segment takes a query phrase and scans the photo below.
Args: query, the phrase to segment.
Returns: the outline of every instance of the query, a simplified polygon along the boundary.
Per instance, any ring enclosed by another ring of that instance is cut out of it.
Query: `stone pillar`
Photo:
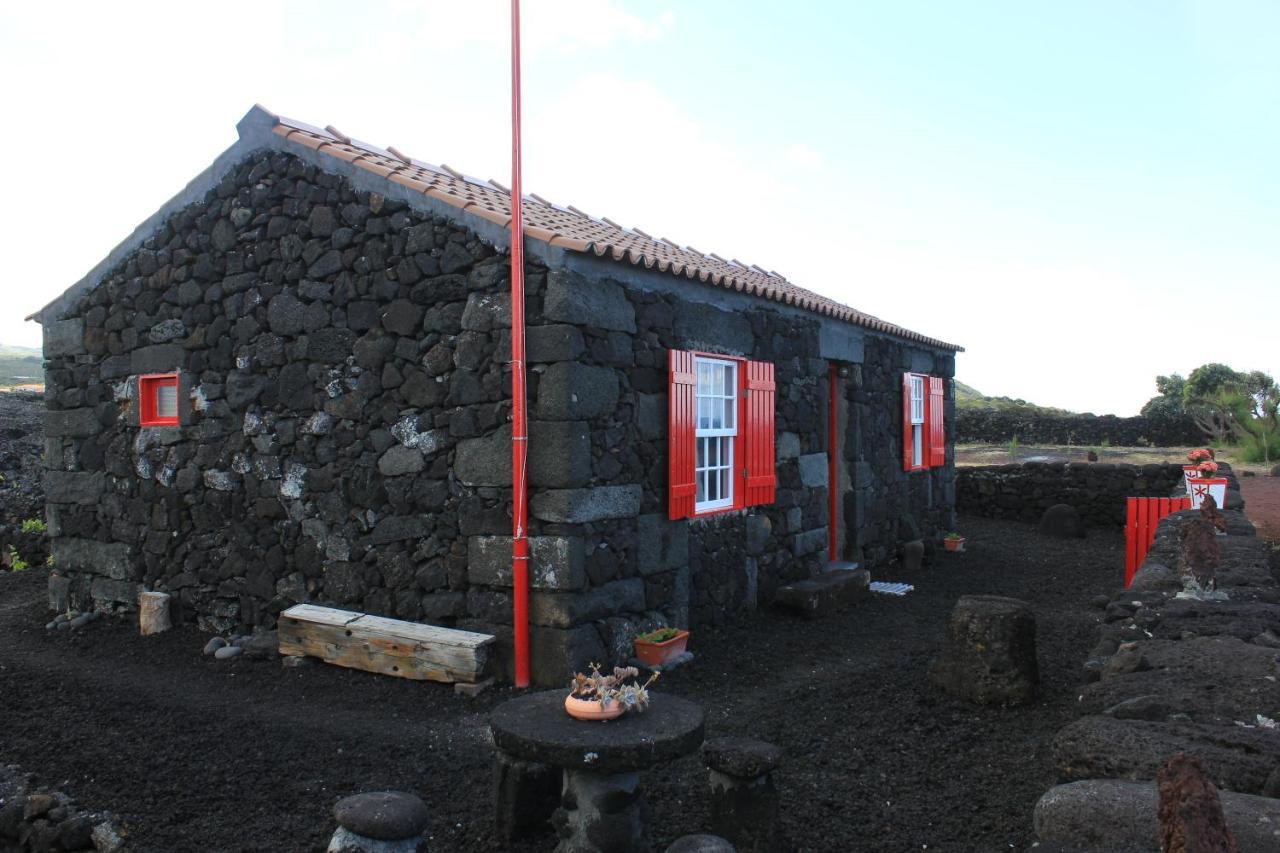
[[[560,769],[536,762],[524,761],[499,750],[495,750],[494,781],[495,823],[498,837],[509,842],[535,834],[549,822],[559,803],[562,784],[562,773]]]
[[[733,737],[722,737],[706,741],[702,750],[703,759],[709,771],[711,827],[714,831],[732,843],[740,853],[767,853],[781,848],[778,823],[779,797],[772,779],[772,772],[781,762],[782,750],[777,746],[753,739]]]
[[[554,853],[598,853],[603,850],[612,853],[648,853],[650,848],[645,839],[644,806],[637,772],[603,774],[565,769],[561,805],[554,815],[552,821],[561,840]]]
[[[984,595],[962,596],[952,612],[943,652],[930,667],[929,678],[936,685],[953,696],[984,705],[1019,705],[1032,701],[1038,682],[1035,617],[1027,603],[1012,598]]]
[[[340,800],[334,807],[334,815],[339,825],[328,844],[327,853],[425,853],[424,836],[429,817],[425,803],[415,795],[394,791],[380,791],[357,794]]]

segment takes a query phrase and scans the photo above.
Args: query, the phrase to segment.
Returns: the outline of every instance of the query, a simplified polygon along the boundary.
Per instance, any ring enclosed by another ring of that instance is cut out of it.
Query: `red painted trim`
[[[838,493],[837,462],[836,456],[838,423],[837,394],[838,377],[836,364],[829,362],[828,369],[828,490],[828,555],[830,563],[837,560],[838,537],[837,516]]]
[[[512,548],[514,681],[517,688],[528,687],[530,682],[530,658],[528,612],[529,585],[527,523],[527,404],[525,343],[523,256],[523,228],[521,174],[521,91],[519,0],[511,0],[511,149],[512,165],[510,253],[511,259],[511,335],[513,542]]]
[[[157,396],[159,388],[171,386],[175,389],[175,398],[179,387],[179,378],[176,372],[166,374],[151,374],[139,376],[138,385],[139,426],[179,426],[179,414],[175,413],[174,417],[162,417],[158,415],[158,405]],[[177,405],[181,406],[181,400],[177,399]]]

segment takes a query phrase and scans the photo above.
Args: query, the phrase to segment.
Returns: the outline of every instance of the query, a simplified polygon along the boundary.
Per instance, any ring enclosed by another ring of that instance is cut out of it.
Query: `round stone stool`
[[[769,853],[780,848],[778,833],[779,797],[771,773],[781,762],[783,755],[781,748],[759,740],[737,737],[721,737],[709,740],[703,745],[702,756],[709,772],[711,829],[734,844],[739,853]]]
[[[426,805],[419,797],[405,792],[380,791],[357,794],[338,801],[334,808],[334,816],[340,826],[333,835],[327,849],[328,853],[425,853],[426,849],[423,836],[429,817]]]

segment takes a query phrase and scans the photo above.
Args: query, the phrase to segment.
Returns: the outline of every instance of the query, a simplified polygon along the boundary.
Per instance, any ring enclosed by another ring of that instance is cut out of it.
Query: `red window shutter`
[[[693,517],[695,498],[695,476],[696,372],[693,352],[670,350],[669,355],[669,519]]]
[[[907,373],[902,376],[902,405],[903,439],[902,453],[903,471],[909,471],[913,469],[913,432],[911,420],[911,374]]]
[[[775,411],[776,389],[774,378],[774,364],[750,361],[745,364],[746,372],[744,417],[741,428],[745,437],[745,506],[771,504],[775,501],[776,479],[775,448]]]
[[[929,453],[928,460],[931,467],[945,466],[946,444],[944,416],[944,379],[930,376],[928,380],[928,425]]]

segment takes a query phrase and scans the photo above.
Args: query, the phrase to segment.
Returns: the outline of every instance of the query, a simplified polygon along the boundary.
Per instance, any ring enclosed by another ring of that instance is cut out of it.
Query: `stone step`
[[[778,589],[775,599],[777,605],[793,610],[808,618],[815,618],[850,605],[867,596],[870,583],[870,573],[863,569],[842,569],[827,572],[817,577],[801,581]]]

